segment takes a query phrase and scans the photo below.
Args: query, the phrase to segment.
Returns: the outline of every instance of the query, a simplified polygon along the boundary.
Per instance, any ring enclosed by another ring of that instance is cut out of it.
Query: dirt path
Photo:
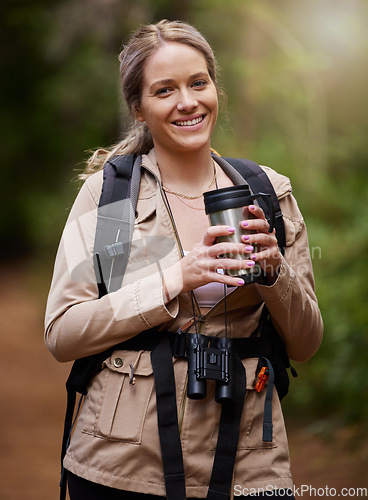
[[[13,272],[3,270],[1,274],[0,297],[0,328],[1,356],[0,373],[1,377],[0,392],[1,409],[0,414],[0,496],[2,500],[50,500],[58,498],[59,453],[65,398],[64,384],[68,366],[57,363],[48,352],[43,341],[43,325],[44,301],[25,286],[25,276],[21,271]]]
[[[46,291],[42,287],[35,291],[27,275],[20,266],[15,269],[2,270],[0,284],[0,349],[1,355],[0,374],[1,378],[0,391],[0,500],[54,500],[58,499],[59,463],[60,444],[66,398],[64,387],[70,364],[62,365],[56,362],[48,352],[43,341],[43,319]],[[344,432],[332,443],[310,435],[304,430],[290,424],[290,445],[295,486],[310,485],[315,488],[336,488],[337,492],[342,488],[368,487],[366,476],[368,461],[367,447],[349,447],[347,438]],[[311,493],[303,491],[303,498],[331,498],[331,495],[321,495],[317,490]]]

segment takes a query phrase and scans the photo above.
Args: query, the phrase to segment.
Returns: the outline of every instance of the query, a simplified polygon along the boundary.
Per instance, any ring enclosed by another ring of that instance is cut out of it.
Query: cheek
[[[215,91],[209,96],[208,101],[208,106],[212,109],[213,113],[217,116],[219,104],[218,103],[218,96],[216,91]]]
[[[164,140],[168,133],[168,125],[170,121],[170,113],[167,111],[165,106],[162,105],[158,107],[150,107],[150,109],[146,110],[145,116],[146,120],[146,124],[150,131],[153,139],[155,142]]]
[[[213,98],[210,105],[210,109],[212,110],[212,115],[214,123],[215,122],[217,121],[218,113],[218,108],[219,108],[218,104],[217,93]]]
[[[150,121],[156,127],[161,125],[168,120],[172,111],[172,107],[168,99],[160,101],[149,107],[146,112],[146,121]]]

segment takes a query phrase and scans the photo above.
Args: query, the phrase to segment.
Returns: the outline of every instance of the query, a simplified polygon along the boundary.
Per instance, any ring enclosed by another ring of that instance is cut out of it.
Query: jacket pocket
[[[276,447],[275,440],[268,442],[263,442],[263,429],[264,401],[267,388],[267,384],[261,394],[254,390],[256,380],[258,359],[252,358],[243,361],[246,371],[246,392],[240,426],[240,430],[238,446],[238,450],[264,449]],[[213,432],[211,442],[211,449],[215,450],[217,444],[219,425],[219,417]],[[275,431],[272,436],[275,437]]]
[[[274,424],[273,441],[271,442],[263,441],[263,430],[264,408],[265,397],[267,389],[267,382],[262,392],[258,393],[254,388],[257,380],[257,371],[258,359],[253,358],[244,361],[247,377],[247,392],[245,397],[240,429],[239,443],[238,448],[239,450],[243,449],[248,450],[254,449],[275,448],[275,426]],[[277,398],[275,391],[272,398]],[[273,415],[273,425],[274,423],[275,415]]]
[[[97,411],[94,429],[94,435],[108,439],[123,441],[137,444],[141,443],[142,432],[150,399],[151,399],[154,383],[153,373],[149,351],[135,351],[117,350],[104,363],[104,382],[99,407]]]

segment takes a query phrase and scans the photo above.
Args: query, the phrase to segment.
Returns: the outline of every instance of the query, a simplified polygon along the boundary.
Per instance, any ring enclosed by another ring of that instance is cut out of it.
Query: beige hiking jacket
[[[47,305],[45,324],[45,339],[48,347],[58,361],[64,362],[100,352],[154,326],[161,325],[173,332],[193,318],[190,293],[181,293],[168,304],[164,305],[161,272],[181,259],[177,236],[161,190],[159,172],[153,150],[142,158],[142,175],[130,257],[121,289],[99,299],[92,261],[98,204],[102,186],[102,171],[90,176],[81,189],[72,208],[61,239]],[[165,496],[165,489],[157,422],[155,390],[149,351],[114,351],[104,363],[102,371],[93,379],[81,410],[64,463],[67,469],[88,480],[116,488]],[[306,230],[303,219],[293,196],[289,179],[264,166],[279,198],[285,224],[287,248],[278,278],[272,286],[253,284],[237,288],[227,295],[228,332],[230,337],[246,337],[255,331],[264,301],[292,359],[299,362],[307,361],[317,350],[321,341],[323,326],[316,298]],[[273,442],[262,442],[263,405],[266,391],[258,393],[254,390],[257,359],[244,360],[247,377],[247,386],[233,484],[237,491],[247,492],[252,488],[287,488],[292,486],[287,441],[282,413],[276,390],[273,397]],[[187,361],[174,358],[178,415],[185,472],[187,497],[206,497],[216,445],[221,406],[214,401],[214,384],[208,380],[208,394],[204,400],[191,400],[186,397]],[[224,301],[220,300],[205,316],[200,333],[220,337],[224,335]],[[217,160],[235,184],[242,182],[242,178],[224,159]],[[132,366],[134,370],[135,385],[129,383]]]

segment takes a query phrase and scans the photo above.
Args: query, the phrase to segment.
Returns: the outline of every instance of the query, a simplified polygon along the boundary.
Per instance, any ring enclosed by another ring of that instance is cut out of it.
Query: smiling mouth
[[[205,117],[205,115],[203,115],[191,120],[180,120],[173,122],[176,125],[181,127],[192,126],[193,126],[203,121]]]

